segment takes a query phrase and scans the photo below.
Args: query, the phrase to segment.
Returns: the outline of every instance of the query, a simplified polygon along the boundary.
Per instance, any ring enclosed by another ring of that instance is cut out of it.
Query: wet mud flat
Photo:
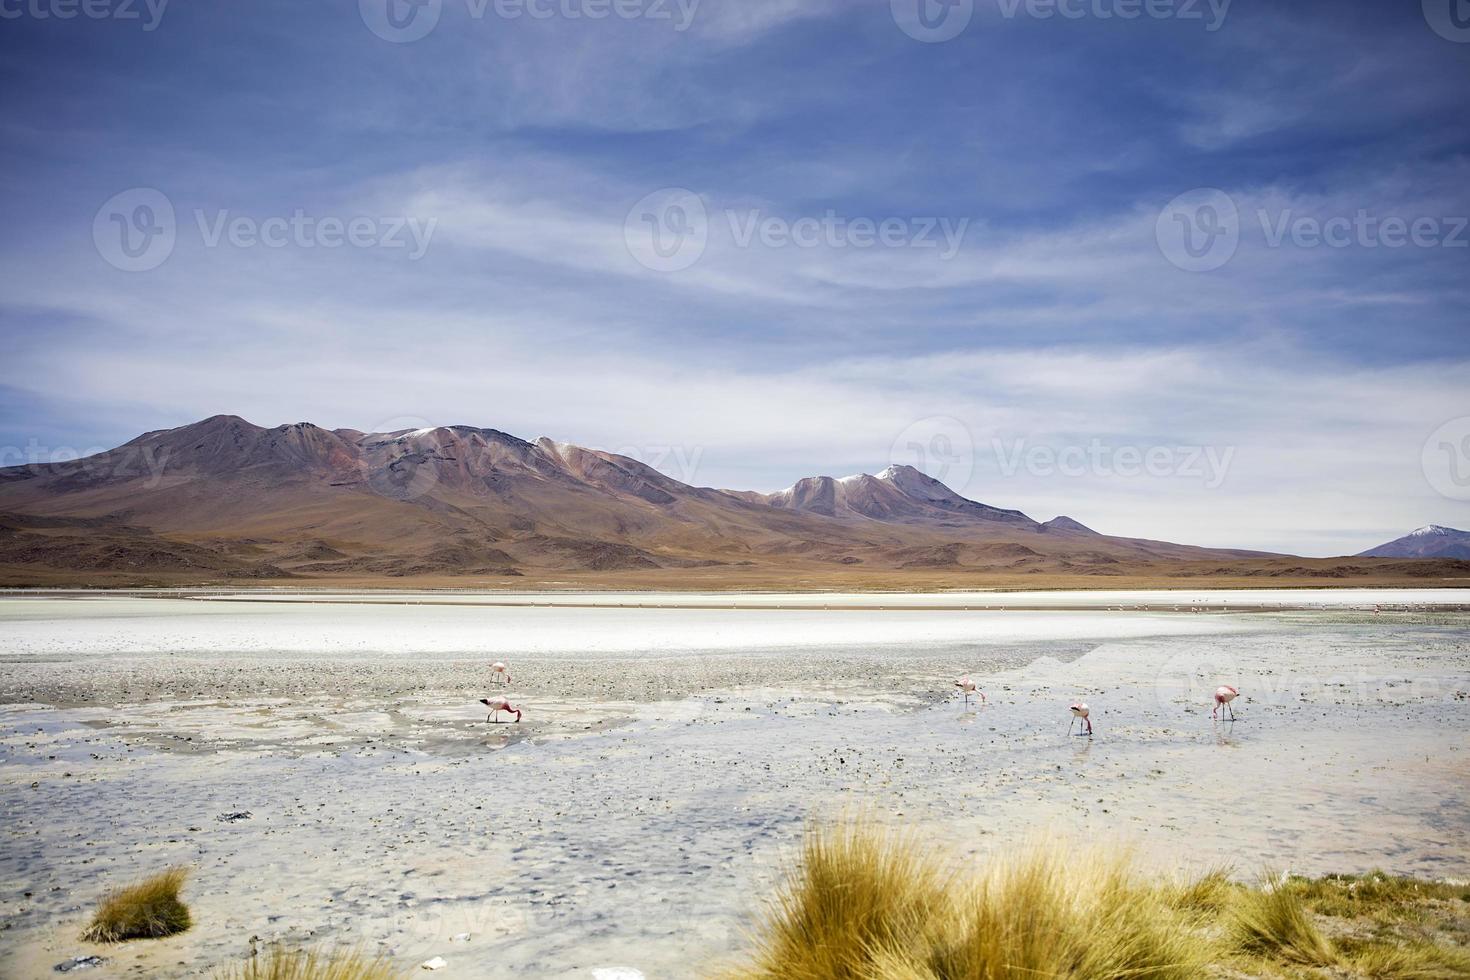
[[[0,851],[0,974],[39,977],[76,954],[108,957],[87,976],[203,976],[268,941],[381,949],[406,969],[437,955],[450,964],[434,976],[591,977],[594,969],[628,966],[651,976],[687,976],[737,954],[807,819],[857,812],[923,830],[962,862],[1047,834],[1119,842],[1161,868],[1230,864],[1244,877],[1267,867],[1313,873],[1385,870],[1433,877],[1470,878],[1470,618],[1413,612],[1373,617],[1351,610],[1202,616],[1131,612],[823,611],[338,608],[201,612],[8,610],[0,602],[0,794],[4,847]],[[195,928],[174,939],[107,949],[78,941],[92,903],[106,887],[172,864],[190,864]],[[474,697],[490,693],[488,655],[509,657],[524,725],[489,725]],[[1217,682],[1241,687],[1235,723],[1211,721],[1209,693]],[[1080,697],[1093,706],[1094,738],[1069,737],[1066,704]],[[948,686],[963,671],[981,683],[987,703],[967,708]]]

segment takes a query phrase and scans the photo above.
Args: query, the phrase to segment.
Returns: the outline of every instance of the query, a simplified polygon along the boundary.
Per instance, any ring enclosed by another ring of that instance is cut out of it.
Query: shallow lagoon
[[[177,939],[101,952],[112,960],[91,975],[193,976],[249,951],[249,940],[326,941],[388,950],[407,968],[438,954],[451,964],[435,976],[586,977],[597,967],[638,967],[649,977],[684,976],[735,952],[806,818],[858,809],[931,832],[960,862],[1044,833],[1124,842],[1160,866],[1230,864],[1243,876],[1268,866],[1309,872],[1387,870],[1435,876],[1470,877],[1470,616],[1426,610],[1466,600],[1466,592],[1353,593],[1177,595],[1211,613],[1172,612],[1175,594],[1033,594],[1057,611],[981,610],[994,594],[901,597],[910,609],[868,608],[900,597],[751,597],[659,596],[504,597],[308,595],[261,603],[259,597],[0,599],[0,799],[7,837],[0,858],[0,974],[37,977],[68,956],[98,950],[76,941],[92,901],[105,886],[174,862],[194,865],[195,929]],[[526,724],[489,726],[475,700],[491,692],[487,661],[509,658]],[[1212,723],[1208,691],[1221,682],[1241,687],[1237,723]],[[1096,738],[1067,737],[1067,703],[1080,696],[1093,705]],[[982,682],[990,703],[966,710],[947,685],[966,670]],[[616,608],[632,600],[682,608]],[[1114,611],[1120,603],[1170,611]]]

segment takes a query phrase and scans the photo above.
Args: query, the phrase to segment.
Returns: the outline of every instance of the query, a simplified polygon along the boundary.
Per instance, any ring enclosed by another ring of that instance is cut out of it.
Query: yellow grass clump
[[[1314,923],[1298,891],[1289,886],[1289,882],[1268,875],[1268,881],[1259,888],[1243,892],[1231,908],[1231,925],[1233,937],[1243,950],[1311,966],[1328,966],[1336,961],[1337,956],[1331,944]]]
[[[1412,980],[1470,977],[1470,893],[1461,888],[1381,875],[1316,880],[1269,878],[1256,887],[1233,883],[1224,868],[1184,882],[1156,879],[1139,874],[1126,857],[1095,851],[1072,851],[1053,844],[1022,849],[983,868],[958,870],[910,836],[883,834],[862,821],[813,827],[767,918],[760,925],[749,962],[725,972],[729,980],[1183,980],[1200,977],[1361,978]]]
[[[186,931],[192,925],[189,910],[180,898],[179,893],[188,875],[187,869],[176,867],[152,876],[134,884],[111,892],[105,896],[83,936],[84,940],[109,943],[142,938],[160,938]]]
[[[344,951],[289,950],[282,947],[273,947],[268,952],[252,957],[245,963],[214,974],[214,980],[400,980],[401,975],[381,959],[369,960],[354,952]]]
[[[974,876],[947,876],[937,858],[908,838],[889,838],[858,824],[837,828],[814,828],[807,836],[800,865],[778,896],[776,909],[765,926],[754,963],[732,975],[750,980],[1030,980],[1040,977],[1132,977],[1141,980],[1182,980],[1199,975],[1202,959],[1186,913],[1136,877],[1123,860],[1101,856],[1077,857],[1036,848]]]

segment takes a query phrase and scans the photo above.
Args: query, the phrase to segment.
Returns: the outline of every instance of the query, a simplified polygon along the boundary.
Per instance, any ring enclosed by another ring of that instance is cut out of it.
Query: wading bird
[[[985,694],[979,690],[977,685],[969,676],[965,676],[954,682],[954,686],[963,693],[966,705],[970,703],[971,696],[977,694],[983,703],[988,703]]]
[[[1090,736],[1092,735],[1092,726],[1090,720],[1090,709],[1087,704],[1079,702],[1071,705],[1069,709],[1073,717],[1072,722],[1069,726],[1069,736],[1078,719],[1083,721],[1085,725],[1085,733]]]
[[[515,714],[517,724],[521,719],[522,711],[515,707],[506,698],[495,698],[491,699],[481,699],[480,703],[491,709],[490,713],[487,717],[487,723],[493,719],[494,723],[500,723],[498,716],[502,711]]]
[[[1222,707],[1228,712],[1229,720],[1236,720],[1230,703],[1238,697],[1238,691],[1235,687],[1221,685],[1216,691],[1214,695],[1215,708],[1212,712],[1212,718],[1216,718]]]
[[[499,683],[509,684],[511,680],[507,663],[497,661],[491,665],[490,669],[494,678]]]

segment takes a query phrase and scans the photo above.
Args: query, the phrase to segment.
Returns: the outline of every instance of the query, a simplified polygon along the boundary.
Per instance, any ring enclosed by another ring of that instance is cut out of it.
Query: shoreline
[[[896,612],[1075,611],[1237,613],[1293,611],[1364,611],[1453,613],[1470,612],[1470,587],[1422,588],[1342,586],[1333,588],[1191,589],[1014,589],[925,591],[825,590],[818,591],[752,590],[747,591],[570,589],[555,590],[413,589],[352,589],[337,587],[94,589],[0,589],[0,600],[103,598],[128,598],[207,602],[508,608],[739,610]],[[1076,596],[1072,602],[1054,601]]]

